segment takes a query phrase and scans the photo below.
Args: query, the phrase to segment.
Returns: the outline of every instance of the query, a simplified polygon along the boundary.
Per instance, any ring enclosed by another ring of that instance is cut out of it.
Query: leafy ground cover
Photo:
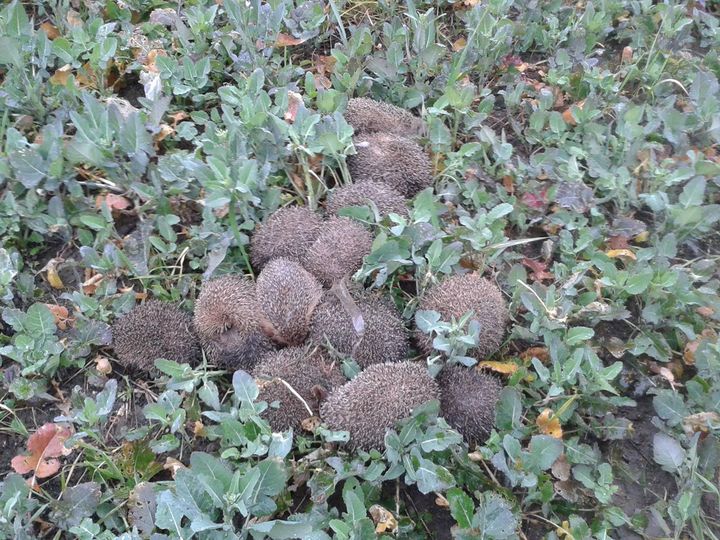
[[[0,537],[13,538],[301,538],[450,537],[467,538],[718,538],[720,534],[719,472],[720,374],[718,278],[720,193],[720,23],[715,2],[473,0],[436,2],[239,0],[170,2],[60,0],[53,2],[9,2],[0,12],[0,296],[2,307],[0,418]],[[254,226],[280,206],[294,203],[322,209],[327,191],[350,180],[344,158],[354,153],[351,128],[341,116],[349,96],[369,96],[414,110],[427,125],[422,142],[433,161],[435,186],[415,196],[406,221],[376,221],[366,211],[355,216],[371,222],[375,241],[355,279],[392,295],[410,327],[436,334],[434,363],[461,360],[475,336],[467,321],[414,320],[417,295],[459,268],[473,268],[501,284],[513,317],[501,351],[482,365],[506,380],[491,437],[482,447],[468,448],[428,405],[398,427],[385,452],[345,453],[333,432],[273,433],[259,414],[257,386],[249,375],[158,360],[156,376],[146,378],[115,363],[108,326],[146,297],[174,301],[191,311],[203,278],[230,272],[251,274],[247,248]]]

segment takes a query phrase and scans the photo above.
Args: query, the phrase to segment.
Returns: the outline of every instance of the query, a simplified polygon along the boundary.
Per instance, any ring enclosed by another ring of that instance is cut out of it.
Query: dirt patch
[[[638,401],[637,407],[620,410],[619,415],[626,417],[633,422],[634,434],[633,438],[617,441],[613,441],[607,449],[609,459],[614,466],[616,484],[620,487],[612,502],[620,507],[631,518],[638,515],[644,515],[648,521],[643,534],[651,538],[664,537],[665,533],[654,518],[648,507],[661,500],[670,500],[677,494],[677,487],[672,475],[662,470],[653,460],[653,438],[658,429],[650,422],[655,413],[650,396]],[[629,529],[622,527],[622,538],[630,539],[641,538]]]

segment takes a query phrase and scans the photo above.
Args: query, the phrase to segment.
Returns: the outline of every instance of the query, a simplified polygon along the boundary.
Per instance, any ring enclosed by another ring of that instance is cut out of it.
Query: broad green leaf
[[[233,375],[232,382],[236,398],[242,403],[249,404],[253,404],[259,394],[259,390],[252,376],[243,370],[238,370]]]
[[[528,467],[532,470],[536,468],[540,471],[549,469],[557,459],[563,453],[563,441],[547,435],[534,435],[531,439],[528,449],[529,453]]]
[[[472,525],[473,516],[475,511],[475,506],[472,499],[464,492],[458,488],[451,488],[446,494],[450,507],[451,514],[461,529],[469,529]]]
[[[23,322],[23,326],[26,333],[36,338],[41,338],[50,336],[54,334],[56,330],[55,321],[53,314],[45,304],[37,303],[31,306],[28,310],[25,318]]]
[[[570,347],[574,346],[586,341],[590,340],[594,335],[593,329],[579,326],[571,328],[567,333],[565,343]]]
[[[672,437],[664,433],[656,433],[653,438],[653,454],[655,462],[659,464],[664,469],[672,473],[677,472],[684,462],[686,458],[686,451],[678,441]]]

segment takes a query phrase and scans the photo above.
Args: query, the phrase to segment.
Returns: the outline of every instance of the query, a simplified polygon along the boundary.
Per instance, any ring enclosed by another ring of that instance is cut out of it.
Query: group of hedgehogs
[[[349,431],[348,449],[383,450],[386,431],[426,401],[439,399],[443,417],[471,443],[483,443],[493,426],[495,406],[503,386],[493,377],[463,366],[447,366],[433,379],[423,361],[410,360],[410,335],[392,300],[349,281],[371,249],[372,233],[357,221],[337,215],[342,208],[374,204],[382,217],[392,213],[407,215],[407,200],[432,183],[431,163],[414,137],[422,131],[420,119],[404,109],[366,98],[350,99],[344,116],[355,131],[354,144],[358,153],[347,158],[353,184],[333,189],[326,202],[324,217],[304,207],[290,206],[277,210],[251,236],[250,260],[258,275],[255,281],[239,275],[227,275],[204,282],[192,316],[173,304],[150,299],[117,321],[113,327],[113,345],[119,362],[143,370],[152,370],[156,358],[192,363],[201,359],[201,346],[210,362],[232,370],[241,369],[251,372],[260,386],[260,399],[270,404],[262,413],[274,431],[308,428],[307,419],[318,415],[329,429]],[[438,311],[446,322],[472,310],[482,326],[479,344],[469,353],[481,360],[500,348],[509,311],[498,286],[474,273],[452,276],[431,287],[419,302],[419,309]],[[352,357],[363,370],[348,382],[339,365],[338,356]],[[425,355],[432,354],[432,337],[415,330],[414,347]]]

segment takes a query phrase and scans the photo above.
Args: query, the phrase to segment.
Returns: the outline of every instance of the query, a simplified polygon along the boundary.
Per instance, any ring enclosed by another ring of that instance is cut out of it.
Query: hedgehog
[[[382,182],[388,184],[404,196],[409,198],[413,197],[422,190],[432,185],[432,163],[421,147],[414,141],[397,135],[386,133],[373,133],[354,137],[354,142],[357,153],[347,157],[348,168],[354,183],[360,183],[370,181]]]
[[[198,339],[193,329],[192,317],[176,305],[156,300],[151,300],[134,308],[127,314],[116,321],[112,327],[112,343],[119,362],[124,365],[147,371],[153,370],[155,359],[164,359],[182,363],[196,363],[201,354]]]
[[[322,220],[319,215],[305,207],[284,207],[273,213],[263,224],[258,227],[252,236],[250,244],[250,251],[251,263],[256,270],[261,270],[267,262],[275,258],[287,258],[299,261],[304,257],[306,251],[315,240],[320,231]]]
[[[262,414],[274,431],[285,431],[292,427],[296,431],[302,429],[302,420],[318,414],[320,403],[335,389],[347,382],[339,367],[318,351],[305,347],[289,347],[267,355],[263,359],[253,370],[253,376],[257,379],[261,389],[258,400],[266,401],[269,405],[279,401],[279,407],[269,406]],[[286,382],[305,402],[305,404],[287,387]],[[308,411],[306,404],[312,412]]]
[[[396,190],[387,184],[373,181],[368,181],[349,185],[334,189],[329,196],[326,205],[327,214],[337,215],[341,209],[354,206],[369,206],[371,201],[376,206],[381,218],[393,213],[403,216],[408,216],[407,200]]]
[[[495,353],[500,347],[509,315],[507,305],[500,289],[493,283],[477,274],[470,273],[461,275],[453,275],[431,288],[419,303],[418,310],[432,310],[440,313],[442,320],[449,321],[453,318],[458,319],[470,310],[474,311],[473,318],[480,323],[479,344],[467,353],[480,360]],[[424,354],[433,354],[432,337],[417,330],[415,334],[417,345]]]
[[[495,409],[502,390],[502,384],[495,378],[463,365],[445,366],[436,378],[441,390],[440,408],[441,413],[448,423],[452,427],[462,434],[469,444],[483,444],[491,432],[495,419]]]
[[[373,240],[372,234],[359,223],[345,217],[333,217],[323,224],[315,242],[308,249],[303,261],[303,266],[325,286],[330,288],[337,280],[354,273],[362,266],[363,257],[370,253]]]
[[[316,278],[295,261],[283,258],[278,258],[267,263],[259,275],[256,282],[256,295],[259,305],[272,329],[272,338],[281,345],[301,345],[307,336],[309,330],[312,313],[322,297],[322,287]]]
[[[380,102],[369,98],[361,97],[349,100],[344,114],[345,120],[353,127],[355,134],[364,133],[385,132],[405,136],[420,136],[424,130],[422,120],[406,110],[385,102]]]
[[[343,355],[352,356],[362,369],[377,363],[398,362],[406,358],[409,352],[409,342],[406,329],[398,312],[392,303],[376,293],[368,293],[358,287],[354,287],[350,290],[345,289],[350,306],[343,302],[334,290],[325,293],[323,299],[313,314],[309,339],[311,343],[323,346],[329,344],[331,348]],[[360,315],[364,324],[362,335],[357,333],[352,320],[357,320]],[[352,313],[353,308],[358,313]]]
[[[261,356],[275,348],[265,333],[262,326],[267,325],[257,301],[254,283],[243,277],[227,275],[204,283],[195,305],[194,326],[201,343],[211,361],[230,369],[251,369]]]
[[[321,419],[330,429],[337,431],[348,431],[350,435],[348,446],[351,451],[358,448],[365,450],[383,450],[386,431],[390,428],[394,428],[398,421],[409,416],[418,407],[428,401],[441,398],[438,384],[429,374],[424,364],[405,361],[397,363],[382,363],[373,365],[364,370],[353,379],[331,393],[320,409]]]

